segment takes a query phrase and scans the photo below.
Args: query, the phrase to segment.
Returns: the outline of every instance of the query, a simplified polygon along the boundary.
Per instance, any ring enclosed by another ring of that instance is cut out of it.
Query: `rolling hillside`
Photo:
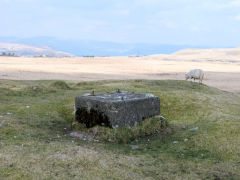
[[[207,49],[186,49],[178,51],[170,55],[174,56],[179,57],[186,59],[196,59],[215,60],[239,60],[240,58],[240,47],[236,47],[238,48],[225,48]]]
[[[47,47],[39,47],[22,44],[10,43],[1,43],[0,41],[0,55],[9,56],[15,56],[34,57],[73,57],[73,55],[72,54],[60,51],[57,51],[51,48]]]

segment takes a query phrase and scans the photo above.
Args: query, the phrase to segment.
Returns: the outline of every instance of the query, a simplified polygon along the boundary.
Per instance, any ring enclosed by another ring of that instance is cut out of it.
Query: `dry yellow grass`
[[[132,79],[139,79],[158,80],[171,79],[180,80],[184,79],[184,73],[185,73],[194,68],[202,68],[206,73],[206,78],[204,81],[205,84],[219,88],[228,91],[236,93],[240,93],[240,60],[237,60],[238,56],[226,55],[215,53],[215,54],[211,51],[202,53],[198,50],[194,51],[186,50],[187,54],[185,51],[176,53],[171,55],[156,55],[141,57],[106,57],[84,58],[34,58],[12,57],[0,57],[0,79],[25,80],[52,80],[50,79],[81,81],[110,80],[123,79],[121,80]],[[223,56],[221,60],[221,55]]]

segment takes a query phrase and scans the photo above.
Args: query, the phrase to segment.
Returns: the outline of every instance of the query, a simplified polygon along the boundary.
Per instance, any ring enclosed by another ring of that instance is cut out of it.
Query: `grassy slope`
[[[3,122],[0,128],[0,178],[19,179],[97,179],[150,179],[240,179],[240,97],[215,89],[193,83],[182,81],[110,81],[82,83],[77,84],[68,83],[71,88],[65,87],[51,81],[8,81],[0,80],[0,116],[0,123]],[[74,106],[74,96],[89,92],[93,89],[97,92],[110,92],[120,88],[126,90],[144,93],[153,93],[161,98],[161,112],[169,121],[172,131],[171,135],[158,135],[140,139],[130,143],[139,146],[139,150],[132,150],[129,144],[118,144],[99,142],[88,142],[72,138],[63,131],[68,125],[59,113],[62,106]],[[34,91],[30,86],[39,86]],[[192,132],[190,128],[200,127]],[[7,115],[8,111],[13,114]],[[31,108],[26,108],[27,104]],[[185,143],[184,139],[189,139]],[[174,145],[174,141],[179,142]]]

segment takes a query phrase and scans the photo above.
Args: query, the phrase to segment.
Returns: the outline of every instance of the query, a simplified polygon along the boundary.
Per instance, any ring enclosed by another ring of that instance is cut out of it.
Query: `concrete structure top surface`
[[[132,92],[124,91],[119,91],[121,92],[116,91],[115,93],[111,93],[99,94],[94,95],[88,94],[84,94],[81,98],[85,97],[86,99],[99,101],[106,102],[111,102],[126,101],[138,100],[150,98],[155,97],[153,94],[137,94]]]

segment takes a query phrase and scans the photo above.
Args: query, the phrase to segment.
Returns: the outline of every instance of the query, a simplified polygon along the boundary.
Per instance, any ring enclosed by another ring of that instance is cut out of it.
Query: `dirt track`
[[[166,59],[166,56],[160,56],[132,57],[110,57],[88,58],[63,58],[59,59],[55,58],[40,58],[0,57],[0,79],[25,80],[44,80],[57,79],[79,81],[92,81],[97,80],[120,79],[169,79],[184,80],[184,73],[194,68],[202,68],[206,73],[206,78],[204,81],[205,84],[216,87],[220,89],[240,94],[240,61],[234,61],[234,62],[223,60],[225,61],[203,60],[184,60],[184,58],[177,60]]]

